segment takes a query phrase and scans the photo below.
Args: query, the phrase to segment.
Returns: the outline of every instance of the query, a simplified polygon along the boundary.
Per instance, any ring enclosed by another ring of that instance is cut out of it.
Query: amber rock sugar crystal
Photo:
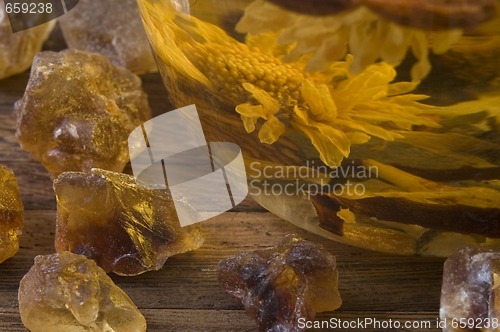
[[[19,248],[19,238],[23,225],[23,206],[19,190],[17,181],[13,172],[4,166],[0,165],[0,263],[13,256],[16,254]]]
[[[227,292],[240,300],[249,314],[257,320],[260,331],[302,331],[299,325],[299,319],[313,320],[317,312],[334,310],[341,306],[341,299],[338,290],[338,276],[335,257],[320,246],[304,240],[295,235],[288,235],[277,246],[266,249],[242,253],[234,257],[219,262],[219,282]]]
[[[114,65],[125,67],[135,73],[157,72],[157,68],[141,19],[136,0],[80,0],[75,8],[60,18],[59,22],[65,39],[70,48],[91,52],[99,53],[109,58]]]
[[[125,292],[115,285],[109,276],[93,261],[84,256],[65,252],[55,254],[35,257],[34,265],[20,282],[18,296],[20,313],[23,324],[32,332],[80,332],[84,331],[95,332],[109,331],[122,332],[141,332],[146,331],[146,320]]]
[[[129,159],[127,140],[130,132],[151,117],[147,96],[142,89],[140,78],[126,69],[113,66],[103,55],[67,50],[60,52],[43,52],[38,54],[34,60],[29,81],[23,98],[15,104],[17,116],[17,130],[16,135],[23,149],[31,153],[35,159],[41,162],[54,178],[59,174],[66,171],[87,171],[95,167],[121,172]]]
[[[483,248],[467,247],[458,251],[447,259],[444,265],[443,286],[442,285],[440,315],[441,319],[447,321],[445,331],[500,331],[500,252]],[[459,326],[461,321],[466,322],[464,326]]]
[[[195,226],[181,227],[175,210],[172,197],[167,190],[146,188],[129,175],[97,169],[92,169],[89,173],[71,172],[63,173],[53,182],[58,205],[55,246],[57,251],[69,251],[92,258],[107,272],[112,272],[122,275],[136,275],[147,271],[161,269],[169,256],[194,250],[201,246],[203,239]]]
[[[50,22],[30,29],[13,33],[9,23],[9,19],[5,11],[4,2],[0,1],[0,79],[5,78],[23,72],[29,68],[36,53],[40,51],[44,42],[49,36],[55,25],[55,21]]]

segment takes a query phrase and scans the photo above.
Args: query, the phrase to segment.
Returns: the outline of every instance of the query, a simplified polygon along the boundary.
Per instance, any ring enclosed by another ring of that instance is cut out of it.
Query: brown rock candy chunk
[[[79,0],[79,4],[67,14],[61,17],[59,21],[65,40],[70,48],[99,53],[109,58],[114,65],[125,67],[136,73],[156,72],[157,68],[141,19],[136,0]]]
[[[9,169],[1,165],[0,166],[0,263],[13,256],[16,254],[19,248],[19,238],[23,225],[23,206],[17,182],[14,173]]]
[[[46,167],[53,177],[65,171],[87,171],[95,167],[121,172],[129,159],[127,140],[130,132],[149,118],[151,113],[146,96],[142,89],[140,78],[126,69],[115,67],[103,56],[96,54],[67,50],[59,53],[51,52],[40,52],[34,60],[30,78],[23,98],[15,104],[17,115],[17,137],[24,150],[29,152]]]
[[[137,184],[134,177],[124,174],[97,169],[93,169],[89,173],[67,172],[60,175],[54,182],[54,187],[58,204],[56,235],[55,243],[56,251],[68,251],[84,255],[94,260],[107,272],[112,272],[122,275],[136,275],[147,271],[160,269],[168,258],[173,255],[197,249],[201,246],[203,240],[196,227],[180,227],[172,198],[168,191],[161,189],[149,189]]]
[[[146,320],[125,292],[115,285],[109,276],[93,261],[84,256],[66,252],[35,257],[35,263],[20,282],[18,296],[20,313],[23,324],[32,332],[72,332],[95,331],[135,332],[146,331]]]
[[[500,252],[483,248],[465,247],[448,258],[444,265],[443,282],[441,296],[441,301],[440,318],[447,321],[447,326],[443,331],[498,331],[500,327]],[[459,323],[461,319],[468,322],[464,330],[453,326],[453,322]],[[487,321],[495,325],[485,326]]]
[[[327,311],[337,309],[341,304],[341,300],[338,290],[338,276],[335,257],[326,251],[320,246],[304,240],[296,235],[288,235],[277,246],[253,252],[246,252],[220,262],[219,267],[219,282],[227,292],[240,300],[249,314],[257,320],[260,331],[299,331],[299,319],[312,320],[317,312]]]
[[[55,21],[35,27],[31,29],[13,33],[9,21],[9,19],[5,11],[4,3],[0,1],[0,79],[14,75],[22,72],[29,68],[36,53],[40,51],[44,42],[47,39],[55,24]]]

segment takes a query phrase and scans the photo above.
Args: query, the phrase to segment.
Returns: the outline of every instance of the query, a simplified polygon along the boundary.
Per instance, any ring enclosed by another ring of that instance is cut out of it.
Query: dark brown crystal
[[[467,247],[458,251],[447,259],[444,265],[443,282],[441,296],[440,318],[447,321],[444,331],[498,331],[499,326],[490,325],[491,329],[479,329],[475,324],[484,325],[486,321],[499,323],[500,319],[500,252],[483,248]],[[465,328],[459,326],[460,320],[468,323]]]
[[[338,290],[338,276],[335,257],[320,246],[304,240],[296,235],[288,235],[277,246],[253,252],[246,252],[220,262],[219,267],[219,282],[227,292],[240,300],[249,314],[257,320],[260,331],[302,331],[299,327],[299,319],[312,320],[318,312],[328,311],[337,309],[341,304],[341,299]]]

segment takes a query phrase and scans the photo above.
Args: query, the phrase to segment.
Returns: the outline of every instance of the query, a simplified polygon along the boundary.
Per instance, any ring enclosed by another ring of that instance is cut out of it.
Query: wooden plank
[[[147,309],[143,311],[148,323],[148,331],[206,331],[210,332],[229,331],[256,331],[256,323],[242,311],[220,310],[170,310],[166,311],[159,309]],[[388,323],[390,319],[394,327],[399,323],[402,327],[408,322],[418,324],[413,326],[426,326],[423,328],[401,328],[396,331],[439,331],[436,326],[437,313],[420,313],[416,314],[411,312],[393,313],[395,312],[369,312],[357,311],[349,312],[339,311],[334,314],[335,321],[330,321],[331,317],[327,314],[318,314],[315,320],[326,322],[333,324],[343,321],[351,322],[360,320],[364,323],[366,318],[368,323],[371,318],[374,322],[371,327],[381,326],[384,323]],[[387,331],[392,329],[377,329],[369,327],[363,330],[371,331],[375,330],[382,331]],[[312,329],[309,331],[325,331],[325,329]],[[353,331],[356,329],[343,329]],[[429,324],[432,328],[426,328]]]
[[[0,331],[19,332],[21,331],[24,332],[28,331],[23,325],[20,319],[18,310],[11,308],[2,308],[0,311]]]
[[[243,310],[203,310],[181,309],[144,309],[141,310],[147,321],[149,332],[161,332],[172,331],[179,332],[190,331],[218,332],[222,331],[255,332],[256,324]],[[411,312],[376,312],[354,311],[350,312],[338,311],[334,315],[335,322],[326,314],[318,314],[315,320],[321,322],[327,322],[332,325],[337,324],[341,321],[351,322],[356,321],[367,322],[363,331],[386,331],[390,329],[374,328],[392,322],[393,326],[399,323],[403,327],[396,330],[409,332],[424,331],[430,332],[442,330],[436,328],[438,313],[434,312],[415,313]],[[0,313],[0,331],[23,332],[27,331],[22,324],[16,310],[9,309]],[[414,324],[411,328],[403,328],[407,322]],[[323,331],[326,329],[312,329],[309,331]],[[373,323],[369,323],[371,318]]]
[[[344,301],[341,311],[401,311],[405,312],[438,311],[442,266],[442,259],[396,256],[380,254],[339,244],[308,233],[268,213],[227,213],[200,225],[206,238],[204,245],[198,251],[170,258],[162,270],[151,272],[135,277],[123,277],[112,275],[113,280],[131,297],[140,309],[188,310],[241,310],[241,305],[222,290],[217,284],[217,265],[220,260],[242,251],[252,250],[272,245],[279,241],[285,234],[297,233],[306,238],[321,244],[328,250],[337,255],[340,278],[340,291]],[[0,309],[15,309],[17,305],[17,289],[19,281],[31,266],[36,254],[52,254],[55,222],[55,211],[27,211],[25,228],[18,255],[0,265]],[[335,313],[329,313],[326,317],[334,317]]]

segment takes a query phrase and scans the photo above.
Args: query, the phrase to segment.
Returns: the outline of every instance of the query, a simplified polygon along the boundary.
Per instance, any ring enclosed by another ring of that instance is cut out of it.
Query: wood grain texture
[[[142,311],[148,323],[148,331],[162,331],[191,332],[195,331],[214,332],[226,331],[251,332],[255,332],[255,325],[251,319],[242,311],[226,310],[201,310],[179,309],[169,310],[168,313],[160,309],[144,309]],[[413,332],[424,331],[431,332],[440,330],[435,327],[435,315],[432,313],[426,313],[402,312],[398,313],[388,312],[370,312],[368,317],[366,312],[348,312],[338,311],[335,316],[335,319],[348,321],[353,321],[359,319],[376,319],[380,321],[390,320],[399,322],[403,325],[406,322],[423,322],[431,324],[431,328],[401,328],[396,331],[403,331]],[[0,330],[12,332],[25,332],[27,331],[19,320],[17,312],[10,309],[0,313]],[[329,321],[331,318],[324,314],[320,314],[316,317],[318,321]],[[362,331],[387,331],[387,329],[376,329],[366,328]],[[309,331],[325,331],[325,329],[312,329]],[[347,331],[353,331],[355,330],[344,329]],[[228,328],[225,330],[222,324]]]
[[[437,319],[442,267],[442,259],[385,255],[342,245],[308,233],[268,213],[248,212],[234,212],[224,214],[201,225],[206,241],[198,251],[170,258],[162,270],[151,272],[135,277],[123,277],[111,275],[112,279],[131,297],[136,305],[145,313],[157,312],[161,317],[153,318],[149,331],[166,331],[171,326],[173,331],[200,331],[197,327],[206,324],[208,331],[219,327],[219,331],[240,331],[232,327],[252,328],[252,324],[245,323],[246,317],[241,311],[241,304],[226,294],[217,284],[217,265],[220,260],[242,251],[248,251],[276,244],[285,234],[296,233],[307,239],[323,245],[327,250],[336,255],[340,278],[339,287],[344,302],[339,312],[324,313],[319,317],[324,320],[337,317],[375,317],[374,314],[384,312],[387,319]],[[0,307],[2,312],[8,312],[0,322],[15,328],[17,311],[17,290],[20,279],[29,270],[36,255],[53,253],[55,211],[34,210],[25,212],[26,222],[19,253],[0,266]],[[242,317],[242,321],[235,325],[232,320],[214,319],[222,312],[229,317]]]
[[[226,294],[217,284],[217,264],[222,259],[243,251],[252,250],[276,244],[285,234],[297,233],[307,239],[321,244],[329,251],[337,256],[340,278],[340,291],[344,302],[339,311],[319,314],[318,320],[327,320],[331,318],[352,319],[369,317],[389,320],[435,320],[438,316],[440,290],[443,259],[438,259],[384,255],[339,244],[308,233],[266,212],[252,200],[248,199],[235,209],[201,225],[206,238],[204,245],[198,251],[170,258],[162,270],[130,278],[112,275],[113,280],[130,296],[146,317],[151,331],[255,331],[255,324],[244,312],[240,303]],[[12,114],[13,105],[22,95],[28,79],[28,72],[0,81],[0,163],[12,167],[18,179],[26,211],[24,233],[21,238],[20,250],[17,255],[0,265],[0,331],[25,331],[18,313],[17,293],[19,281],[31,266],[36,255],[54,253],[53,247],[56,207],[51,180],[44,168],[21,149],[15,137],[15,118]],[[144,88],[149,95],[151,106],[156,116],[172,108],[158,74],[142,75]],[[48,49],[57,50],[63,47],[56,31],[48,45]]]

